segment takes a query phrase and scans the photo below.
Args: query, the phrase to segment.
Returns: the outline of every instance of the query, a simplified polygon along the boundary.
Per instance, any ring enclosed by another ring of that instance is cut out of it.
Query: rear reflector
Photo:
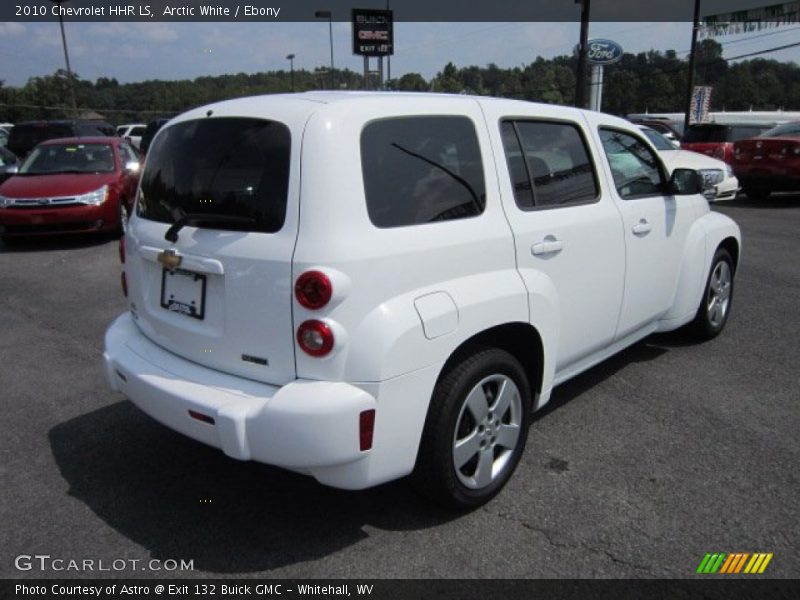
[[[197,420],[213,425],[215,424],[215,419],[212,417],[198,412],[193,410],[189,410],[188,412],[191,417]]]
[[[126,263],[125,262],[125,253],[124,236],[125,235],[121,236],[118,243],[118,247],[119,259],[122,264]]]
[[[121,285],[124,296],[127,297],[128,295],[128,290],[125,272],[123,271],[121,274]]]
[[[373,440],[375,416],[375,409],[369,409],[371,410],[361,411],[359,418],[359,432],[360,450],[363,451],[370,450],[373,444]]]

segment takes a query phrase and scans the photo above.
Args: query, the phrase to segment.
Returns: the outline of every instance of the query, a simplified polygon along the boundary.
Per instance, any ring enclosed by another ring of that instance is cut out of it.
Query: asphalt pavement
[[[698,346],[679,333],[653,336],[556,389],[550,404],[535,416],[522,462],[505,490],[488,505],[470,513],[453,513],[430,505],[402,481],[355,493],[326,488],[311,479],[260,464],[238,462],[159,425],[105,385],[101,364],[103,330],[126,307],[120,289],[116,239],[88,237],[0,247],[0,397],[2,401],[0,515],[3,526],[0,577],[160,577],[429,578],[692,577],[706,552],[771,552],[774,556],[763,576],[800,578],[800,367],[800,195],[754,204],[741,199],[715,206],[741,224],[744,242],[731,317],[723,335]],[[66,560],[126,561],[123,570],[88,572],[16,569],[17,557],[38,554]],[[151,559],[194,561],[192,571],[152,570]]]

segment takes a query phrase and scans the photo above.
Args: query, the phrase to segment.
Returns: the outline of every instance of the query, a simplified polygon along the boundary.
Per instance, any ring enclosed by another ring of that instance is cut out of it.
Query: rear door
[[[620,216],[611,199],[603,196],[584,129],[579,122],[563,118],[555,111],[552,117],[500,117],[499,124],[506,164],[497,166],[499,170],[508,172],[509,178],[501,177],[504,186],[511,184],[510,189],[504,190],[504,202],[515,240],[518,268],[529,290],[541,290],[544,285],[556,294],[559,313],[556,370],[562,371],[612,342],[622,299],[624,283],[625,253]],[[532,300],[530,310],[535,312],[538,308]]]
[[[127,269],[131,307],[140,328],[152,341],[188,359],[219,370],[278,385],[295,378],[294,348],[291,309],[291,262],[297,230],[297,170],[300,143],[284,123],[262,119],[218,117],[179,122],[160,132],[150,149],[137,197],[136,214],[129,228]]]

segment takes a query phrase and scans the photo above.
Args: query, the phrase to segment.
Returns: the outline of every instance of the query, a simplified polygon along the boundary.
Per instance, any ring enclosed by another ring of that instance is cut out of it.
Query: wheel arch
[[[733,220],[723,214],[713,211],[706,214],[695,222],[690,230],[683,253],[681,270],[676,286],[671,308],[660,320],[658,330],[663,332],[673,330],[689,322],[694,316],[701,298],[706,281],[710,272],[713,257],[719,247],[723,247],[732,255],[735,273],[739,260],[740,254],[741,234],[739,228]]]
[[[739,242],[735,237],[729,236],[724,239],[718,244],[717,249],[722,248],[728,251],[733,261],[734,274],[738,269],[740,249]],[[716,254],[716,248],[714,252]]]
[[[544,369],[544,348],[542,338],[538,330],[531,323],[517,322],[510,322],[488,328],[475,334],[456,347],[447,359],[441,369],[436,384],[445,376],[448,371],[468,356],[483,348],[498,348],[507,351],[519,361],[525,371],[532,394],[530,401],[532,409],[538,408],[538,403],[542,389]]]

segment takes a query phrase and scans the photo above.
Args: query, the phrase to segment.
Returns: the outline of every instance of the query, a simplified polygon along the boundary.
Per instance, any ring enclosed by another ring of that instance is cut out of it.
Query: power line
[[[81,107],[81,111],[104,113],[118,113],[137,114],[141,113],[156,114],[174,114],[176,111],[168,110],[146,110],[124,109],[92,108]],[[28,104],[22,104],[0,103],[0,108],[29,108],[47,110],[67,111],[71,109],[67,106],[47,106]]]
[[[748,53],[733,57],[725,58],[723,60],[730,61],[735,60],[752,56],[768,53],[785,49],[793,47],[800,46],[800,41],[795,43],[789,44],[765,50]]]

